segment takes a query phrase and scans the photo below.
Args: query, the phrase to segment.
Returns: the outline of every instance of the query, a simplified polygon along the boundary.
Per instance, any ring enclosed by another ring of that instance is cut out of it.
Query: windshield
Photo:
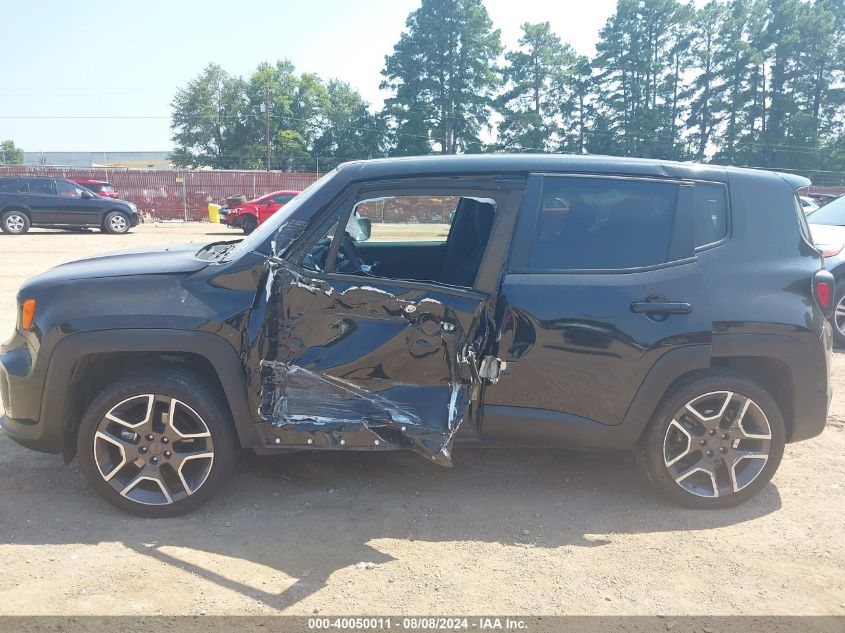
[[[269,245],[269,240],[302,206],[306,204],[320,187],[335,174],[336,170],[327,173],[304,190],[262,224],[252,233],[238,244],[228,255],[227,259],[234,259],[245,253],[257,250],[269,255],[269,248],[261,248],[266,241]]]
[[[838,225],[845,226],[845,195],[814,211],[808,215],[808,221],[815,224]]]

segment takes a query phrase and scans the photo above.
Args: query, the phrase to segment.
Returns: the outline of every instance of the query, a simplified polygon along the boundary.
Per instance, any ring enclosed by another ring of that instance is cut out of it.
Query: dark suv
[[[0,228],[4,233],[19,234],[26,233],[31,226],[51,228],[76,229],[88,227],[96,227],[107,233],[125,233],[140,222],[140,216],[136,206],[130,202],[99,196],[82,186],[69,180],[43,177],[0,177]]]
[[[28,281],[20,291],[17,331],[2,349],[3,428],[17,443],[79,461],[93,488],[117,507],[146,516],[174,515],[199,505],[225,483],[239,446],[266,454],[297,450],[413,450],[435,464],[449,466],[456,445],[564,447],[599,450],[634,449],[653,483],[678,503],[701,508],[727,507],[747,500],[767,484],[778,466],[786,443],[814,437],[824,429],[830,396],[831,329],[826,317],[834,290],[793,191],[807,180],[770,172],[632,159],[524,155],[416,158],[348,163],[327,174],[244,240],[95,257],[62,265]]]

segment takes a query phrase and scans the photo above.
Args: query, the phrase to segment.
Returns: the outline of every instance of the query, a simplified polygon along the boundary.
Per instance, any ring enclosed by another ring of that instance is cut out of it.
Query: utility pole
[[[271,154],[270,131],[270,119],[269,96],[269,86],[265,88],[265,99],[264,103],[265,119],[265,133],[266,155],[266,171],[270,172],[271,166]]]

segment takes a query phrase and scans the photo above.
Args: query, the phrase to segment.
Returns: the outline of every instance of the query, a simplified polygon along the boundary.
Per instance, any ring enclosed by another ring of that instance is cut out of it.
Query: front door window
[[[442,466],[451,463],[451,448],[455,433],[468,415],[470,402],[479,395],[479,368],[494,332],[491,296],[472,289],[493,234],[496,219],[507,193],[469,189],[421,187],[407,190],[375,190],[346,198],[322,221],[325,228],[315,231],[294,261],[280,260],[272,262],[265,340],[269,343],[261,359],[260,413],[272,442],[325,448],[370,447],[374,449],[409,448]]]

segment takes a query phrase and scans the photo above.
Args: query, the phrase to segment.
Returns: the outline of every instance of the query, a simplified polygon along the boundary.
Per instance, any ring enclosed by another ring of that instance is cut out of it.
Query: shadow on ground
[[[593,455],[551,450],[456,449],[455,468],[446,470],[427,463],[414,454],[301,453],[267,457],[243,455],[237,475],[224,493],[190,516],[175,519],[147,520],[128,517],[96,498],[76,469],[63,469],[54,457],[36,456],[0,437],[0,477],[7,481],[1,494],[0,542],[20,544],[58,544],[118,542],[143,555],[193,573],[220,586],[247,595],[275,609],[285,609],[322,588],[332,573],[361,561],[384,562],[392,559],[370,543],[381,538],[432,542],[473,541],[547,548],[604,546],[607,535],[711,529],[755,519],[780,509],[779,493],[771,483],[758,497],[737,508],[720,511],[693,511],[671,506],[653,492],[628,454]],[[181,547],[249,561],[280,571],[296,581],[281,593],[258,590],[172,555],[173,549]]]

